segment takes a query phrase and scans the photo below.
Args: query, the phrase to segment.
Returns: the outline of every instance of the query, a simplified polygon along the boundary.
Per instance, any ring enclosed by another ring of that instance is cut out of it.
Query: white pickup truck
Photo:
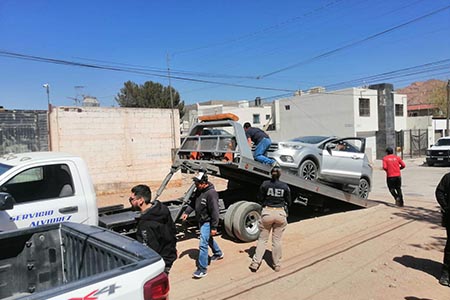
[[[94,226],[66,222],[57,224],[46,225],[0,233],[0,299],[7,300],[85,300],[145,300],[168,299],[169,285],[167,275],[163,272],[165,264],[159,255],[151,249],[132,239],[106,229]],[[8,197],[1,193],[0,197],[3,202],[8,202]]]
[[[72,155],[54,152],[34,152],[0,156],[0,299],[65,299],[70,300],[93,299],[137,299],[142,300],[167,299],[170,284],[164,272],[164,263],[160,256],[149,248],[127,237],[94,225],[98,225],[127,234],[135,224],[134,212],[119,206],[98,209],[94,188],[85,163],[81,158]]]
[[[442,137],[437,140],[435,144],[430,146],[427,150],[426,155],[426,162],[428,166],[432,166],[436,164],[440,164],[445,163],[447,164],[450,163],[450,137]]]

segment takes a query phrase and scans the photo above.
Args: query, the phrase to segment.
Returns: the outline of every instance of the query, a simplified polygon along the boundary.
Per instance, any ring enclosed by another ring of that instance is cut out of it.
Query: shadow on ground
[[[262,263],[264,263],[265,262],[268,266],[272,268],[273,267],[273,263],[272,254],[271,250],[267,249],[266,249],[264,254],[263,257]],[[254,255],[256,250],[256,246],[252,246],[245,250],[244,250],[248,255],[249,258],[252,259]]]
[[[419,258],[408,255],[404,255],[400,257],[395,257],[393,260],[398,263],[403,265],[406,267],[421,271],[428,274],[432,276],[438,280],[440,275],[440,273],[442,266],[440,262],[438,262],[428,259],[423,258]]]

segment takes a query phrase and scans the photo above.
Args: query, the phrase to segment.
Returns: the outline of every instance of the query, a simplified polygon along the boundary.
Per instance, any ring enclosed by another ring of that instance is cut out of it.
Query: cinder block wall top
[[[178,110],[174,110],[174,116],[171,109],[117,108],[91,107],[54,107],[50,114],[50,132],[51,150],[70,153],[80,156],[86,161],[92,177],[97,194],[128,192],[134,184],[142,183],[150,185],[153,189],[157,188],[169,171],[172,164],[172,148],[179,148],[180,140]],[[181,176],[179,175],[172,180],[172,184],[181,184]]]

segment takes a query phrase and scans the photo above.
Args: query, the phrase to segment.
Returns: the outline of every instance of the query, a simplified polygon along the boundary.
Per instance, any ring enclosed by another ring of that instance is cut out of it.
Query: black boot
[[[444,265],[442,269],[441,278],[440,276],[439,283],[442,285],[446,286],[450,286],[449,271],[449,267],[445,265]]]
[[[401,198],[396,198],[395,200],[396,206],[401,207],[405,206],[404,205],[403,200],[399,199]]]

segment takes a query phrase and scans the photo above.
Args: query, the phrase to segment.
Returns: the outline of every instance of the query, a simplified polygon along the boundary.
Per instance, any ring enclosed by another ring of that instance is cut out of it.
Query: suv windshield
[[[289,141],[305,143],[310,144],[317,144],[323,141],[329,137],[321,136],[303,136],[305,137],[300,137],[292,139]]]
[[[1,175],[11,168],[12,168],[11,166],[3,164],[0,163],[0,175]]]
[[[450,145],[450,139],[439,139],[436,144],[436,146],[446,146]]]

